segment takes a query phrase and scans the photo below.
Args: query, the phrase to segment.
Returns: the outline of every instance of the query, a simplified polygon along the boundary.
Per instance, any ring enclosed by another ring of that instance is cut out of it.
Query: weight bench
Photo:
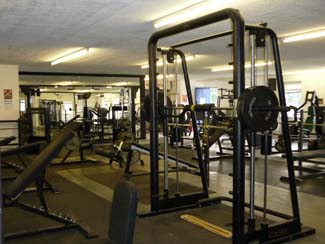
[[[140,144],[136,143],[132,143],[131,147],[131,151],[137,151],[144,154],[150,155],[150,147]],[[150,174],[149,172],[139,173],[134,173],[130,170],[131,166],[131,160],[129,159],[126,164],[125,170],[124,172],[127,177],[148,175]],[[196,170],[199,168],[198,165],[188,162],[182,159],[178,159],[178,161],[179,165],[188,168],[188,170],[181,170],[181,169],[178,171],[182,171],[191,172],[191,170]],[[168,156],[168,162],[172,163],[176,163],[177,160],[175,156],[174,156],[170,154]],[[164,154],[163,152],[159,152],[159,159],[163,159]],[[176,170],[174,170],[169,170],[169,172],[172,172]],[[159,171],[159,173],[163,173],[163,171]]]
[[[321,162],[315,161],[312,159],[319,158],[325,158],[325,149],[320,149],[322,150],[303,151],[299,152],[294,152],[293,155],[293,159],[294,161],[298,161],[298,166],[295,166],[295,170],[299,171],[299,176],[296,176],[296,181],[299,182],[303,182],[303,180],[307,179],[316,178],[320,177],[325,176],[325,170],[318,169],[307,167],[303,167],[302,163],[305,162],[313,163],[318,164],[325,164],[325,163]],[[283,176],[279,179],[287,181],[289,177],[285,176]],[[304,175],[303,176],[303,171],[310,173],[311,174]]]
[[[46,168],[57,155],[65,144],[74,136],[74,131],[80,128],[80,124],[76,123],[71,123],[59,133],[56,139],[46,146],[27,168],[20,174],[16,178],[4,191],[3,196],[4,208],[12,207],[16,207],[34,214],[39,215],[57,222],[59,223],[59,225],[40,228],[36,230],[8,233],[4,235],[4,239],[10,239],[55,231],[76,228],[85,234],[85,236],[89,238],[97,236],[93,234],[83,226],[79,224],[71,218],[62,214],[51,212],[48,208],[43,192],[44,171]],[[35,181],[39,199],[40,207],[33,206],[29,204],[19,201],[20,196],[29,185]]]

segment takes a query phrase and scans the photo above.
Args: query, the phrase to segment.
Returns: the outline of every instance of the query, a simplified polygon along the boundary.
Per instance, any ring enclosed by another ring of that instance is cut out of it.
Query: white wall
[[[19,117],[19,91],[18,70],[18,65],[0,65],[0,120],[17,120]],[[0,126],[1,130],[0,137],[14,136],[18,136],[18,123],[1,123]],[[4,89],[12,89],[12,99],[4,100]],[[2,130],[5,128],[9,128],[11,129]]]
[[[301,81],[302,89],[302,101],[303,101],[305,97],[306,91],[316,91],[316,93],[319,98],[323,98],[325,101],[325,72],[310,72],[306,73],[299,73],[291,75],[285,75],[284,78],[285,81]]]
[[[0,120],[17,120],[19,116],[19,89],[18,70],[18,66],[16,65],[0,65],[0,89],[1,87],[0,96]],[[4,98],[4,89],[12,89],[12,100],[10,101],[5,101]]]

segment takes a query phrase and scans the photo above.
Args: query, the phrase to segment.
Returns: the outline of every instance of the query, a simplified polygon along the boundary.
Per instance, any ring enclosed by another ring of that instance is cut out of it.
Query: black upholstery
[[[111,215],[109,225],[109,229],[108,238],[111,243],[120,244],[131,244],[133,241],[133,237],[136,219],[137,206],[138,200],[138,195],[135,187],[133,183],[126,181],[118,184],[115,189],[113,199],[111,211]]]

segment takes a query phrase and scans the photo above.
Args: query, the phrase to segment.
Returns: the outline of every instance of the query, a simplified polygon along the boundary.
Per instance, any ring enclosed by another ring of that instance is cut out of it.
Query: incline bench
[[[325,163],[313,160],[313,159],[320,158],[325,158],[325,149],[321,149],[319,150],[305,151],[297,152],[293,153],[293,159],[294,161],[298,161],[298,166],[295,166],[295,169],[299,171],[299,176],[296,176],[296,178],[297,182],[301,182],[305,179],[317,178],[320,177],[325,176],[325,170],[317,169],[309,167],[303,167],[302,163],[305,162],[313,163],[318,164],[325,164]],[[279,179],[283,180],[287,180],[289,178],[285,176],[283,176]],[[303,171],[310,173],[311,174],[304,175],[303,176]]]
[[[53,226],[49,226],[35,230],[10,233],[5,234],[5,239],[9,239],[48,232],[67,229],[76,228],[82,232],[88,237],[96,237],[96,235],[90,233],[86,228],[70,218],[62,214],[54,213],[49,210],[43,194],[43,190],[44,170],[58,154],[66,143],[73,137],[75,132],[80,128],[80,124],[76,123],[71,123],[59,133],[59,135],[38,154],[31,164],[29,164],[25,170],[20,174],[16,178],[3,192],[4,207],[16,207],[29,212],[55,221],[59,223],[59,225]],[[38,190],[38,195],[41,207],[36,207],[18,200],[24,191],[32,182],[35,182]]]

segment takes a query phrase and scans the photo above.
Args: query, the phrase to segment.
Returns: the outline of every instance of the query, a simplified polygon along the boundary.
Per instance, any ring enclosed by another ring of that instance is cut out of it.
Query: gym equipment
[[[215,38],[227,35],[232,35],[232,62],[234,66],[233,75],[234,100],[239,99],[245,88],[245,30],[249,30],[252,35],[262,35],[270,39],[272,46],[278,91],[279,103],[279,107],[258,107],[264,118],[270,111],[272,115],[274,111],[281,112],[282,128],[285,144],[285,149],[287,157],[287,161],[292,211],[292,216],[262,208],[253,205],[255,210],[261,211],[281,218],[285,221],[278,222],[271,225],[264,225],[260,228],[253,226],[247,230],[245,227],[246,218],[245,217],[245,185],[245,132],[248,131],[256,132],[262,129],[268,129],[259,124],[245,128],[242,118],[234,116],[234,126],[233,141],[234,145],[233,158],[233,199],[228,199],[224,197],[217,198],[214,202],[219,201],[228,201],[232,202],[232,223],[233,235],[232,242],[236,244],[255,242],[275,242],[279,243],[298,238],[316,233],[314,229],[302,227],[300,217],[290,139],[289,131],[283,79],[282,74],[281,62],[277,37],[274,31],[264,26],[257,26],[245,25],[243,20],[238,10],[230,9],[225,9],[173,26],[169,27],[152,34],[148,42],[149,61],[150,109],[150,138],[151,148],[150,152],[151,192],[151,212],[147,215],[157,214],[166,211],[172,211],[178,208],[201,206],[203,205],[203,200],[199,201],[190,196],[191,202],[182,195],[171,198],[165,193],[161,199],[159,189],[159,170],[158,131],[157,82],[157,69],[156,65],[157,55],[157,44],[160,39],[207,25],[225,20],[230,19],[232,23],[232,30],[218,34],[212,35]],[[207,184],[204,165],[200,161],[202,158],[201,149],[197,146],[198,150],[198,156],[201,173],[201,178],[205,196],[208,197]],[[190,84],[185,62],[182,63],[185,82],[189,97],[189,105],[195,107],[200,105],[194,105],[193,101],[190,96]],[[207,36],[176,45],[179,47],[194,43],[207,40]],[[195,134],[197,130],[195,116],[193,115],[192,123],[193,121],[194,135],[197,138],[196,145],[199,145],[199,138]],[[243,110],[239,109],[239,111],[252,111],[253,115],[258,114],[248,106],[248,110]],[[170,51],[176,51],[172,47]],[[212,204],[208,200],[206,204]]]
[[[0,140],[0,146],[5,146],[9,144],[11,144],[9,143],[13,141],[17,138],[14,136],[10,136],[12,137],[7,137]]]
[[[109,238],[112,243],[116,243],[127,244],[133,242],[133,237],[136,219],[138,196],[137,191],[134,185],[130,182],[121,182],[115,189],[112,204],[112,208],[109,229]]]
[[[50,100],[42,99],[40,100],[39,101],[39,108],[44,108],[48,111],[50,123],[52,127],[56,127],[61,123],[63,122],[62,115],[62,107],[63,103],[62,101]]]
[[[89,243],[104,244],[132,244],[133,240],[135,225],[137,216],[138,194],[136,189],[133,183],[128,181],[125,181],[118,183],[114,190],[113,200],[110,213],[111,213],[110,219],[109,219],[108,238],[97,238],[93,240],[88,240],[84,242],[85,244]]]
[[[158,121],[162,121],[164,117],[165,112],[164,111],[164,93],[160,90],[158,90],[157,93],[157,111]],[[142,106],[143,111],[143,115],[144,119],[148,122],[150,122],[150,117],[151,113],[150,106],[151,98],[150,94],[147,94],[144,99],[143,108]],[[167,99],[167,105],[168,107],[172,107],[172,102],[170,98],[168,96]],[[169,114],[170,116],[170,111]]]
[[[39,141],[46,141],[48,144],[51,140],[51,126],[49,114],[48,110],[45,108],[28,108],[24,114],[20,116],[19,121],[19,137],[20,135],[19,141],[21,145],[27,143],[31,143]]]
[[[277,120],[278,114],[282,109],[286,112],[291,109],[288,107],[278,107],[278,100],[274,92],[269,88],[265,86],[254,86],[246,89],[241,95],[238,100],[237,112],[239,118],[245,127],[245,128],[256,131],[264,131],[268,129],[273,127]]]
[[[220,95],[218,95],[217,106],[220,107],[221,107],[221,100],[227,99],[230,107],[233,107],[234,103],[233,105],[233,91],[232,89],[218,88],[218,93],[220,90]]]
[[[5,189],[3,194],[4,200],[4,208],[9,207],[16,207],[34,214],[39,215],[57,222],[61,225],[49,226],[35,230],[10,233],[5,234],[5,239],[11,239],[53,231],[60,231],[73,228],[76,228],[82,232],[88,238],[96,237],[97,235],[89,232],[85,227],[79,224],[74,220],[63,214],[55,213],[49,210],[42,190],[45,169],[61,150],[64,144],[74,136],[73,132],[79,128],[81,124],[75,123],[71,123],[61,131],[57,138],[50,143],[45,148],[23,172]],[[41,206],[37,207],[23,202],[18,199],[24,191],[33,181],[35,181],[38,192],[39,201]]]
[[[297,152],[293,153],[293,159],[294,161],[298,161],[298,166],[295,166],[295,170],[297,170],[299,174],[296,177],[296,181],[300,183],[304,181],[305,179],[320,178],[325,176],[325,170],[323,170],[318,168],[304,167],[302,162],[306,162],[323,165],[323,163],[319,162],[312,159],[320,158],[324,158],[325,156],[325,150],[323,149],[319,149],[321,150],[305,151]],[[289,177],[285,176],[281,176],[280,179],[281,180],[287,181]],[[308,174],[303,175],[303,171],[308,172]]]
[[[131,146],[135,141],[134,135],[131,131],[131,122],[127,119],[121,118],[123,119],[118,120],[118,124],[120,129],[120,131],[112,148],[108,149],[102,148],[99,147],[95,149],[95,153],[106,157],[110,158],[109,164],[111,165],[114,161],[118,162],[118,163],[121,168],[125,165],[128,165],[125,167],[129,170],[131,162],[132,164],[140,162],[143,167],[144,163],[140,156],[140,152],[131,150]]]
[[[55,166],[62,165],[60,166],[78,163],[84,163],[88,162],[95,163],[98,161],[89,157],[85,157],[84,154],[84,150],[82,142],[81,128],[74,132],[74,137],[67,142],[62,149],[58,156],[50,165]],[[77,115],[76,116],[72,118],[68,121],[65,123],[63,122],[61,123],[59,132],[72,123],[73,123],[78,120],[78,118],[81,116]],[[69,159],[70,155],[77,150],[78,150],[78,154],[79,158],[77,159]],[[55,140],[56,136],[54,134],[52,140]],[[81,125],[84,126],[84,123]]]
[[[1,167],[7,167],[13,169],[19,175],[12,176],[1,177],[2,181],[8,181],[15,180],[28,166],[28,165],[25,160],[25,157],[23,157],[22,153],[32,153],[38,155],[44,148],[47,142],[41,141],[33,143],[27,144],[23,146],[6,150],[0,152],[0,157]],[[49,190],[54,193],[58,192],[54,186],[46,179],[45,178],[45,171],[44,169],[43,176],[44,174],[43,181],[42,190]],[[5,160],[9,156],[17,156],[17,158],[20,162],[20,164]],[[37,191],[37,187],[29,187],[24,190],[25,193],[29,192],[33,192]]]
[[[321,127],[316,125],[315,121],[320,124],[322,123],[321,114],[320,116],[321,111],[318,104],[318,98],[315,91],[307,91],[306,94],[305,99],[303,104],[297,108],[297,107],[290,106],[294,111],[294,120],[289,122],[291,139],[298,141],[298,151],[302,151],[304,142],[305,141],[310,138],[310,135],[314,128],[316,126],[316,133],[318,137],[321,133]],[[282,153],[285,151],[284,146],[284,139],[282,135],[278,135],[278,139],[276,143],[275,142],[275,147],[277,151]],[[308,144],[310,149],[319,149],[317,142],[312,142]],[[308,104],[307,111],[304,111],[304,107]],[[304,114],[308,114],[307,115],[306,119]],[[297,118],[299,114],[299,119]]]

